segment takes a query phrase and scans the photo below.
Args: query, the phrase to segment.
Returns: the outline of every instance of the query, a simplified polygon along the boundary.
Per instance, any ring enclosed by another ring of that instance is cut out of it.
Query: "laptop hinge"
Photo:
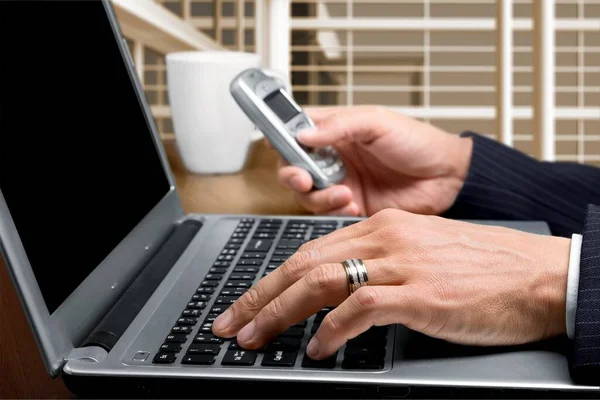
[[[65,360],[66,362],[75,360],[99,363],[102,362],[108,353],[104,348],[97,346],[89,346],[87,347],[74,348],[68,355]]]

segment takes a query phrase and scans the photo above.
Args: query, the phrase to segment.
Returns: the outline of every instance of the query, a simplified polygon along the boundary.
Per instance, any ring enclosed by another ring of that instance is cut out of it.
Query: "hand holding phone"
[[[258,68],[251,68],[242,72],[231,82],[230,91],[233,97],[242,110],[263,133],[274,147],[289,164],[305,169],[312,176],[314,184],[317,189],[323,189],[342,181],[346,174],[346,170],[340,157],[336,150],[331,147],[316,149],[301,145],[296,139],[296,134],[302,130],[314,127],[314,123],[285,89],[284,85]]]

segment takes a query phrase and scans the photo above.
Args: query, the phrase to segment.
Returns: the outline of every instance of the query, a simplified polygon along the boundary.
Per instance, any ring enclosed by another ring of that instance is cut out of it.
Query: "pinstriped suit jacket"
[[[472,132],[465,132],[461,135],[473,138],[473,153],[468,177],[455,203],[444,216],[450,218],[467,219],[514,220],[542,220],[548,223],[553,235],[568,237],[575,233],[583,234],[580,264],[580,270],[574,338],[570,361],[571,374],[574,380],[585,384],[600,385],[600,168],[574,163],[555,163],[541,162],[511,148]]]

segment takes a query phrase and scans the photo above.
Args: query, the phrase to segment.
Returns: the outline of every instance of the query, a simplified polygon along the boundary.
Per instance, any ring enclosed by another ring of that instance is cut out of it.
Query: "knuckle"
[[[335,313],[330,313],[323,319],[322,326],[324,326],[326,330],[333,333],[342,331],[342,325],[339,319]]]
[[[310,251],[304,250],[299,249],[294,255],[287,260],[281,268],[282,273],[288,278],[295,281],[296,280],[303,275],[309,266],[312,259]]]
[[[396,215],[398,210],[388,208],[381,210],[374,214],[372,218],[373,221],[377,223],[385,223],[390,221]]]
[[[280,318],[284,313],[284,307],[280,298],[276,297],[270,302],[268,306],[264,308],[263,312],[266,317],[273,320]]]
[[[331,265],[327,264],[315,269],[308,274],[306,278],[309,286],[315,290],[322,291],[329,291],[335,287],[339,277],[338,270]]]
[[[354,294],[357,303],[361,309],[373,310],[377,308],[381,300],[379,295],[376,289],[372,287],[360,287]]]
[[[248,310],[252,312],[256,312],[260,310],[261,306],[261,296],[259,292],[255,287],[250,287],[243,295],[239,300],[239,305],[243,308]]]

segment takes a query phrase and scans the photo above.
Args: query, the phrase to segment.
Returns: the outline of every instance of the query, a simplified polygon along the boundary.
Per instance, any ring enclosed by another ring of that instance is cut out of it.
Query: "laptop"
[[[260,278],[279,267],[303,243],[355,223],[361,219],[308,216],[185,214],[146,98],[109,1],[0,1],[0,238],[2,253],[50,377],[61,377],[73,393],[105,397],[133,395],[175,397],[183,393],[214,397],[236,393],[241,397],[404,397],[435,389],[446,397],[461,390],[508,391],[512,390],[555,391],[572,395],[576,390],[597,395],[600,388],[575,385],[570,378],[565,344],[560,340],[520,347],[495,349],[458,346],[429,338],[398,325],[372,329],[340,349],[332,359],[316,362],[304,355],[307,342],[330,309],[326,308],[283,333],[261,351],[245,351],[234,341],[213,336],[210,323]],[[497,224],[540,234],[550,234],[544,222],[475,221],[486,224]]]

